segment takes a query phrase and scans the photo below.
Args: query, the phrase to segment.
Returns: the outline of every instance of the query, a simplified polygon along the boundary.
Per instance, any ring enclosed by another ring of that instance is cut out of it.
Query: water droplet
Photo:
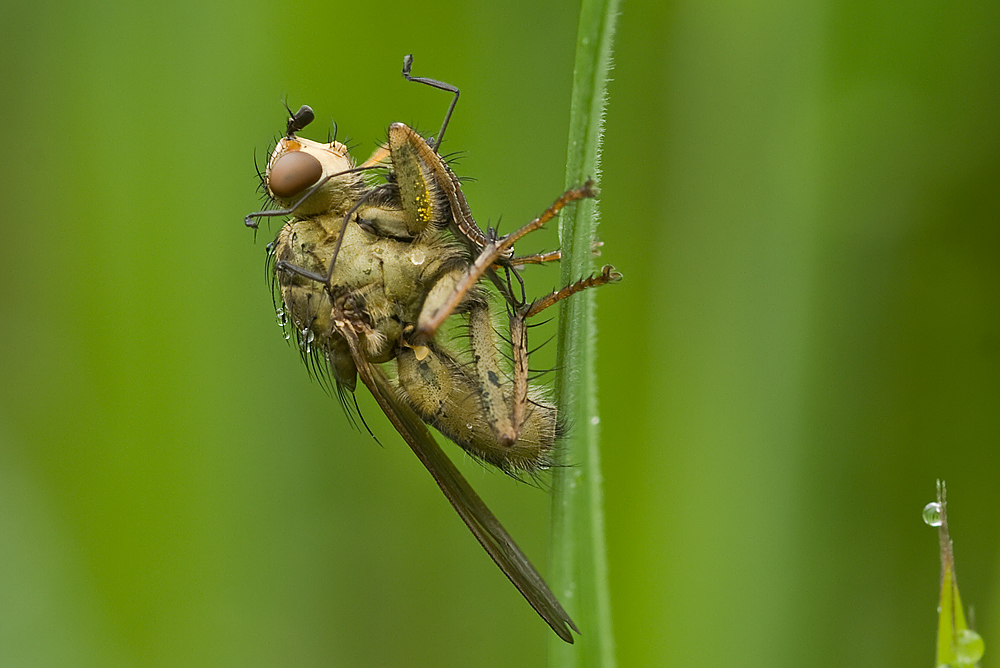
[[[590,420],[591,424],[596,426],[600,423],[600,419],[599,416],[592,416]]]
[[[426,258],[424,251],[417,249],[411,252],[410,257],[412,263],[418,266],[423,264]]]
[[[300,331],[299,347],[307,353],[311,353],[311,344],[315,339],[315,335],[309,327],[305,327]]]
[[[277,322],[282,331],[285,341],[291,337],[287,327],[288,319],[288,313],[283,308],[279,307],[276,310],[276,316]]]
[[[931,502],[925,506],[922,512],[923,521],[930,526],[937,527],[942,524],[941,509],[941,504],[937,502]]]
[[[973,666],[982,658],[984,651],[984,641],[978,633],[969,629],[960,629],[956,635],[954,647],[954,665],[960,667]]]

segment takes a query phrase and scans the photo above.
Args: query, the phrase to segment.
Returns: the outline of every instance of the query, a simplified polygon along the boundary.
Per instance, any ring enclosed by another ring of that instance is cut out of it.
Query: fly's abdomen
[[[471,375],[446,352],[438,348],[403,348],[397,355],[398,383],[401,397],[424,420],[476,458],[489,463],[508,473],[533,472],[550,465],[550,453],[557,436],[557,412],[554,405],[539,388],[530,387],[525,417],[516,440],[509,444],[502,442],[483,410],[483,390]],[[508,380],[500,387],[504,391],[507,407],[513,402],[513,386]]]

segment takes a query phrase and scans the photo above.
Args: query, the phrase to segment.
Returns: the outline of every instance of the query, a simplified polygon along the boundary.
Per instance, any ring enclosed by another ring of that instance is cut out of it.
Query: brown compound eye
[[[322,166],[316,158],[302,151],[293,151],[284,154],[272,165],[268,175],[268,187],[273,195],[278,198],[284,199],[297,195],[318,182],[322,176]]]

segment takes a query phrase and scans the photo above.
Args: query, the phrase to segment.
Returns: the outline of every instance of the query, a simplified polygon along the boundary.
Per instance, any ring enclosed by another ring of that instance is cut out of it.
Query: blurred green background
[[[2,5],[3,260],[0,264],[0,666],[544,666],[548,630],[486,557],[367,395],[361,406],[384,448],[351,427],[336,403],[309,378],[279,333],[264,275],[264,247],[277,225],[253,238],[241,218],[259,207],[254,166],[284,126],[282,102],[313,105],[319,120],[305,135],[322,140],[332,118],[363,160],[394,120],[436,132],[448,97],[400,78],[402,55],[415,53],[414,74],[451,81],[463,90],[444,150],[464,152],[456,172],[477,178],[465,188],[477,218],[510,228],[540,212],[562,188],[578,4],[574,2],[276,3],[14,2]],[[939,571],[936,534],[919,520],[937,478],[947,479],[960,585],[988,645],[984,666],[1000,666],[1000,462],[995,454],[1000,435],[1000,7],[997,2],[724,2],[624,0],[615,51],[601,175],[604,254],[627,278],[598,294],[600,376],[611,591],[621,666],[932,666]],[[546,492],[483,469],[452,450],[472,481],[545,574],[549,500]],[[555,286],[556,272],[539,268],[528,282],[540,292]]]

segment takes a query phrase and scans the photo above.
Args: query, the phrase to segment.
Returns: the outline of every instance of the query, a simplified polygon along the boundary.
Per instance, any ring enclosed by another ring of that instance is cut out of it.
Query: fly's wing
[[[550,626],[560,638],[569,643],[575,642],[570,630],[580,632],[539,574],[508,533],[432,437],[426,426],[413,411],[399,400],[382,370],[370,364],[360,355],[357,336],[349,326],[339,327],[349,345],[357,366],[358,374],[387,416],[435,480],[446,497],[489,555],[535,610]]]

